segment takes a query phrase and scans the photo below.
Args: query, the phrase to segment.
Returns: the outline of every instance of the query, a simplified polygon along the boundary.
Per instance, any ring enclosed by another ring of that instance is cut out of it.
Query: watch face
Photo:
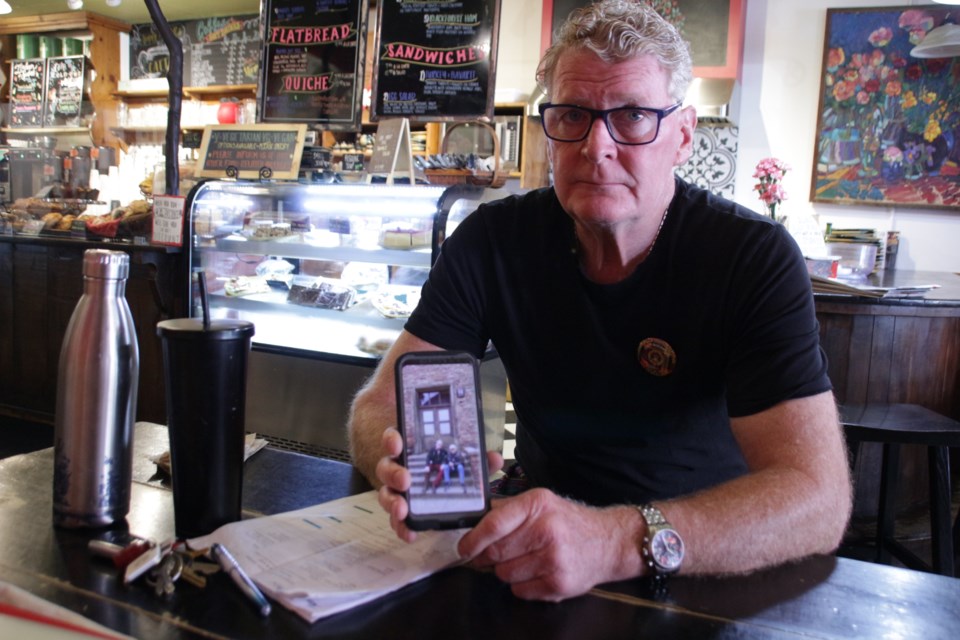
[[[680,567],[684,554],[684,544],[678,533],[671,529],[664,529],[656,532],[649,545],[653,561],[660,570],[668,572],[675,571]]]

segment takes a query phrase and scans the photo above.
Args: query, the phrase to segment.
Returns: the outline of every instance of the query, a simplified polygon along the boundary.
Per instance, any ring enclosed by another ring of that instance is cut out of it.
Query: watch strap
[[[655,527],[660,527],[664,526],[669,527],[671,526],[660,509],[650,504],[645,504],[637,507],[645,521],[647,525],[648,529]]]

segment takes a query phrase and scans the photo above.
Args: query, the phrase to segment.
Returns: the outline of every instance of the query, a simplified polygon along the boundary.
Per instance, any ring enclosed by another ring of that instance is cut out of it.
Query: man
[[[427,455],[425,473],[425,490],[432,488],[435,492],[440,484],[441,478],[446,477],[446,465],[448,457],[446,450],[443,449],[443,439],[437,439],[434,448],[429,451]]]
[[[456,443],[451,443],[448,448],[448,452],[446,464],[443,467],[444,486],[449,487],[450,483],[451,470],[456,470],[461,487],[465,490],[465,478],[464,457],[459,451]]]
[[[674,29],[643,3],[607,0],[573,13],[537,70],[550,102],[541,110],[556,185],[480,207],[446,240],[417,309],[375,375],[355,400],[350,431],[355,464],[380,488],[380,501],[402,539],[414,537],[403,525],[410,474],[394,461],[402,448],[396,429],[392,370],[397,355],[410,350],[465,349],[479,355],[490,338],[506,367],[519,424],[516,455],[535,489],[494,501],[491,512],[459,541],[459,552],[476,568],[490,568],[522,598],[557,600],[583,593],[599,583],[658,573],[710,574],[744,572],[837,548],[850,513],[851,493],[844,445],[819,340],[809,280],[800,252],[781,225],[676,179],[673,168],[689,159],[696,120],[694,108],[680,106],[691,77],[690,51]]]

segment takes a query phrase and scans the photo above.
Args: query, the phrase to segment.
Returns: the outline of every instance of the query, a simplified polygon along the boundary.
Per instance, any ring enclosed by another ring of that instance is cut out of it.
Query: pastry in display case
[[[343,431],[350,399],[398,335],[419,301],[420,291],[445,237],[482,202],[505,197],[503,191],[460,185],[315,184],[221,180],[199,182],[189,193],[187,207],[192,235],[188,250],[191,273],[205,272],[210,316],[249,320],[255,325],[248,383],[248,430],[260,433],[283,432],[280,437],[322,446],[324,455],[346,447]],[[505,379],[499,359],[491,352],[481,368],[494,372],[489,384],[492,395],[491,420],[503,420]],[[203,313],[196,278],[191,278],[188,295],[193,316]],[[336,436],[317,431],[318,422],[334,424]]]

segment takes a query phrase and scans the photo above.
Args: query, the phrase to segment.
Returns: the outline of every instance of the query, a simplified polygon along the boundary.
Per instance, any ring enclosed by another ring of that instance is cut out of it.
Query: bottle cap
[[[211,319],[209,328],[205,328],[201,318],[178,318],[161,321],[157,325],[157,333],[162,338],[172,338],[178,340],[195,340],[199,341],[220,340],[243,340],[250,339],[255,333],[254,323],[248,321],[229,318],[217,318]]]
[[[129,256],[126,252],[100,249],[88,249],[84,253],[83,273],[85,277],[104,279],[127,279],[129,272]]]

